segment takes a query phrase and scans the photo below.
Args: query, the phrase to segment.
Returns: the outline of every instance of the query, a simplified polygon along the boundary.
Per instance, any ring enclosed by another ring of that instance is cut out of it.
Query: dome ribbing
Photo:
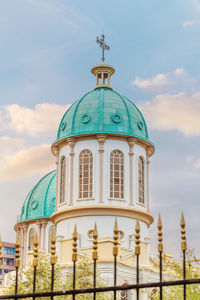
[[[108,134],[122,135],[136,137],[145,140],[149,142],[147,128],[145,121],[141,113],[135,105],[129,99],[110,89],[106,88],[98,88],[86,94],[78,101],[71,105],[71,107],[67,110],[62,119],[59,127],[56,142],[66,138],[80,135],[99,134],[99,133]]]
[[[35,186],[29,193],[24,202],[22,208],[20,218],[20,222],[22,222],[34,219],[48,218],[52,215],[55,210],[56,194],[56,171],[54,170],[43,177]]]

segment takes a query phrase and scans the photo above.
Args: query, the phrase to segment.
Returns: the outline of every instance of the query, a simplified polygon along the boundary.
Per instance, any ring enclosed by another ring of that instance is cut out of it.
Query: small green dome
[[[22,207],[20,219],[20,222],[28,221],[29,220],[36,219],[47,218],[51,216],[55,210],[56,194],[56,170],[54,170],[43,177],[35,186],[29,193],[24,202]]]
[[[147,128],[145,121],[141,113],[133,103],[133,102],[109,88],[98,88],[83,96],[80,100],[71,105],[71,107],[67,110],[62,119],[59,127],[56,142],[69,137],[80,135],[97,134],[101,133],[122,135],[136,137],[145,140],[149,142]]]

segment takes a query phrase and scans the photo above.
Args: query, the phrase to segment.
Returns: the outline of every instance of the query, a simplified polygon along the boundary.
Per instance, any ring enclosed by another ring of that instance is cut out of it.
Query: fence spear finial
[[[182,211],[181,220],[181,245],[182,251],[186,251],[187,249],[186,235],[185,224],[185,220],[183,212]]]
[[[33,257],[34,255],[33,263],[33,267],[37,267],[38,265],[38,237],[37,232],[35,232],[34,241],[34,250]]]
[[[18,268],[20,264],[20,235],[18,231],[16,241],[15,257],[15,268]]]
[[[92,257],[93,255],[93,260],[97,260],[98,256],[97,249],[98,245],[97,247],[98,243],[97,238],[98,238],[97,227],[96,222],[94,227],[93,234],[93,250]]]
[[[162,232],[162,223],[161,218],[159,213],[158,222],[158,226],[157,224],[158,232],[158,252],[163,252],[163,246],[162,239],[163,241]]]
[[[136,243],[135,250],[135,255],[140,255],[140,228],[139,221],[137,218],[135,229],[136,234],[135,235],[135,245]]]
[[[55,229],[52,230],[51,239],[51,264],[54,265],[56,264],[56,260],[57,258],[55,254],[56,254],[56,234]]]
[[[77,238],[78,240],[77,228],[75,224],[73,235],[73,247],[72,260],[73,262],[77,261]]]
[[[113,245],[114,243],[113,250],[113,255],[116,256],[118,255],[118,246],[119,232],[118,227],[117,218],[115,218],[114,232]]]

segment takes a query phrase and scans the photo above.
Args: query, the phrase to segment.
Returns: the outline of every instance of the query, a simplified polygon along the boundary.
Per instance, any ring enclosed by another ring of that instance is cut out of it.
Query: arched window
[[[138,159],[138,188],[139,198],[139,202],[144,204],[144,159],[140,156]]]
[[[66,178],[66,158],[63,156],[61,159],[61,165],[60,180],[60,203],[63,203],[65,200],[65,194]]]
[[[52,233],[57,231],[56,230],[56,229],[54,225],[53,225],[49,227],[48,240],[48,253],[52,252],[51,251],[51,243]]]
[[[32,250],[34,246],[35,231],[34,227],[33,229],[32,227],[29,232],[29,239],[28,246],[28,250]]]
[[[93,186],[93,156],[91,151],[89,150],[82,150],[79,157],[79,198],[81,199],[88,198],[92,198]]]
[[[122,152],[118,150],[115,150],[111,152],[110,159],[110,197],[113,198],[123,199],[124,197],[124,156]]]

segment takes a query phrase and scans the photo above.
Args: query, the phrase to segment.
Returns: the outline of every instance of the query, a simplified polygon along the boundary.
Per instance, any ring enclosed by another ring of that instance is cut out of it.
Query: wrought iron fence
[[[113,282],[113,286],[99,287],[96,286],[97,265],[98,255],[98,236],[96,223],[93,232],[93,249],[92,253],[93,265],[93,288],[76,289],[76,267],[78,255],[77,252],[77,245],[78,233],[75,225],[73,236],[72,260],[73,264],[73,288],[70,290],[65,290],[55,291],[54,288],[55,265],[57,260],[56,253],[56,238],[54,231],[51,238],[51,256],[50,260],[51,268],[51,284],[48,292],[37,292],[36,288],[36,284],[38,261],[38,237],[35,233],[33,257],[33,284],[31,293],[21,294],[18,293],[18,280],[20,261],[20,240],[19,235],[17,235],[15,261],[15,293],[11,295],[0,295],[0,299],[25,299],[29,298],[36,299],[39,297],[54,299],[55,296],[71,295],[73,300],[76,300],[76,295],[85,294],[92,294],[94,300],[96,299],[97,293],[109,292],[113,292],[113,299],[117,300],[117,291],[121,291],[136,290],[136,299],[139,300],[141,291],[142,290],[150,288],[158,288],[160,300],[163,300],[163,287],[182,286],[182,298],[186,300],[186,289],[187,285],[196,284],[200,284],[200,278],[186,279],[186,255],[187,245],[186,240],[185,221],[182,213],[181,220],[181,239],[182,261],[182,279],[180,280],[163,281],[163,249],[162,226],[161,217],[158,218],[158,243],[159,265],[159,281],[157,282],[140,283],[139,279],[140,271],[140,265],[139,261],[140,257],[140,227],[139,222],[137,219],[135,230],[135,246],[136,268],[136,284],[129,284],[117,285],[117,263],[119,239],[119,232],[117,222],[115,220],[113,243],[113,266],[114,264]],[[0,243],[0,258],[1,256],[1,241]]]

